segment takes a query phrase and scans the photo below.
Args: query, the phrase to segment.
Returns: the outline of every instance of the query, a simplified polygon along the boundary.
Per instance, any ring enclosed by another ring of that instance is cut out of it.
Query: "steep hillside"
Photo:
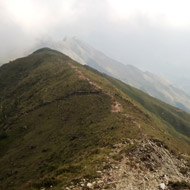
[[[75,38],[66,37],[63,41],[57,42],[47,42],[48,46],[49,46],[62,52],[69,56],[73,59],[77,61],[82,64],[86,64],[100,71],[117,78],[128,84],[133,86],[167,103],[189,112],[190,110],[190,96],[183,91],[175,87],[170,83],[166,80],[160,77],[148,72],[144,72],[135,67],[131,65],[125,65],[108,57],[101,52],[98,51],[89,45]]]
[[[14,61],[0,67],[0,169],[0,189],[4,190],[50,189],[87,189],[92,188],[101,189],[105,188],[120,189],[125,179],[121,177],[121,184],[115,184],[116,176],[121,175],[119,167],[125,169],[123,163],[130,158],[128,167],[136,166],[135,159],[142,157],[141,162],[139,160],[139,170],[144,171],[148,180],[138,178],[140,182],[145,183],[144,190],[151,179],[151,174],[156,173],[158,178],[166,171],[157,164],[156,169],[151,171],[148,164],[157,159],[154,155],[156,151],[160,153],[161,160],[159,164],[166,162],[163,166],[168,167],[167,162],[173,162],[172,166],[178,173],[174,175],[174,171],[166,173],[168,185],[181,185],[182,180],[188,187],[189,169],[188,161],[190,153],[190,115],[178,109],[157,100],[140,91],[104,74],[102,74],[87,66],[82,66],[63,54],[47,48],[43,48],[26,57]],[[150,187],[157,189],[161,179],[157,179],[154,183],[150,183]],[[108,183],[108,173],[113,166],[115,168],[110,176],[113,183]],[[138,185],[128,183],[138,190]],[[143,158],[150,153],[150,158]],[[133,156],[132,160],[129,155]]]

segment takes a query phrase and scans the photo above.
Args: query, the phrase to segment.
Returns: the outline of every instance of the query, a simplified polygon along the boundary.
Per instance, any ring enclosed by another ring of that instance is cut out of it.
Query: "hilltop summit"
[[[52,189],[56,190],[65,189],[81,190],[92,189],[114,189],[118,190],[127,189],[147,189],[158,190],[160,184],[165,184],[169,190],[178,187],[185,190],[189,188],[190,175],[189,171],[190,141],[190,114],[164,103],[118,80],[91,68],[80,64],[63,54],[48,48],[43,48],[28,56],[3,65],[0,69],[0,166],[0,190],[27,190]]]

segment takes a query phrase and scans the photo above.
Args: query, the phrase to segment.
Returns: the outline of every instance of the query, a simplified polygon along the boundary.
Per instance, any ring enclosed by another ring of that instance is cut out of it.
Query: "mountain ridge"
[[[77,63],[64,54],[45,49],[41,49],[36,53],[4,65],[0,69],[0,116],[0,146],[2,147],[0,151],[0,164],[1,168],[0,175],[0,185],[1,189],[11,190],[15,189],[51,189],[52,187],[56,190],[74,188],[86,189],[91,188],[94,181],[98,189],[108,186],[116,189],[115,183],[110,184],[105,180],[102,185],[97,182],[102,180],[103,171],[115,167],[114,172],[120,171],[115,168],[120,165],[118,161],[129,154],[133,157],[138,158],[139,150],[145,152],[142,156],[143,161],[146,151],[142,149],[142,143],[150,150],[154,147],[165,147],[159,151],[170,152],[166,154],[181,156],[183,166],[188,169],[188,159],[190,142],[189,137],[190,128],[189,127],[190,119],[189,114],[155,99],[140,91],[118,80],[97,71],[87,66],[83,66]],[[160,172],[155,183],[150,183],[156,190],[161,180],[158,178],[164,173]],[[182,179],[188,181],[189,177],[180,173],[178,180]],[[175,183],[173,171],[168,177],[169,181]],[[141,161],[140,165],[148,172],[150,168],[142,166],[147,162]],[[120,153],[116,155],[112,155],[113,151],[119,151]],[[180,172],[180,167],[178,163],[176,172]],[[147,183],[144,177],[139,182]],[[156,153],[151,153],[151,159],[156,160],[153,155]],[[154,141],[150,148],[147,143]],[[145,176],[151,180],[150,176]],[[158,166],[157,170],[161,171]],[[154,145],[155,141],[158,145]]]
[[[165,102],[178,107],[188,112],[190,111],[190,96],[181,90],[175,87],[170,83],[166,80],[149,72],[144,72],[137,68],[131,65],[125,65],[121,63],[110,58],[102,53],[103,52],[98,51],[89,45],[83,42],[76,38],[66,37],[63,41],[55,42],[54,41],[50,42],[46,42],[49,46],[62,52],[66,54],[83,65],[86,64],[98,70],[121,80],[126,83],[146,92],[151,95],[155,97],[160,99]]]

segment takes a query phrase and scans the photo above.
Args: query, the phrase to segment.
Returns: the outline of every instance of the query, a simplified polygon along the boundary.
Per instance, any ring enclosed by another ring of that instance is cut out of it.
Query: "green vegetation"
[[[99,73],[91,68],[87,66],[87,69],[95,72],[108,80],[125,94],[133,100],[134,100],[144,108],[155,115],[169,124],[179,132],[183,134],[188,137],[190,137],[190,114],[183,111],[177,108],[167,104],[143,92],[120,81],[114,78],[104,74]]]
[[[29,189],[39,189],[42,187],[47,187],[54,186],[58,189],[72,181],[76,181],[83,177],[90,178],[98,177],[97,170],[101,169],[102,163],[112,149],[112,145],[126,138],[142,138],[145,132],[153,138],[162,140],[168,147],[174,151],[188,152],[190,143],[189,134],[190,115],[184,112],[180,112],[175,108],[165,104],[115,79],[100,73],[88,67],[85,67],[75,62],[68,57],[58,52],[47,49],[39,50],[29,56],[4,65],[0,69],[0,165],[1,169],[0,174],[0,189],[4,190]],[[121,104],[123,109],[122,113],[118,112],[112,112],[113,99]],[[80,78],[75,70],[69,64],[75,66],[87,79]],[[99,89],[86,79],[98,85]]]

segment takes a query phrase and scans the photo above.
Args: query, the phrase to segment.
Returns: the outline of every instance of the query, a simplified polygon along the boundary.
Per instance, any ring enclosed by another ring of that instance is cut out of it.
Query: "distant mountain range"
[[[121,80],[126,83],[146,92],[150,95],[159,99],[167,103],[189,112],[190,110],[190,96],[188,95],[182,90],[175,87],[167,80],[163,78],[149,72],[144,72],[137,68],[129,64],[126,65],[112,59],[101,52],[95,49],[91,46],[85,43],[74,37],[73,38],[67,37],[62,41],[57,41],[59,42],[53,41],[46,42],[42,46],[46,45],[58,50],[69,56],[73,59],[77,61],[82,64],[86,64],[98,70]]]

